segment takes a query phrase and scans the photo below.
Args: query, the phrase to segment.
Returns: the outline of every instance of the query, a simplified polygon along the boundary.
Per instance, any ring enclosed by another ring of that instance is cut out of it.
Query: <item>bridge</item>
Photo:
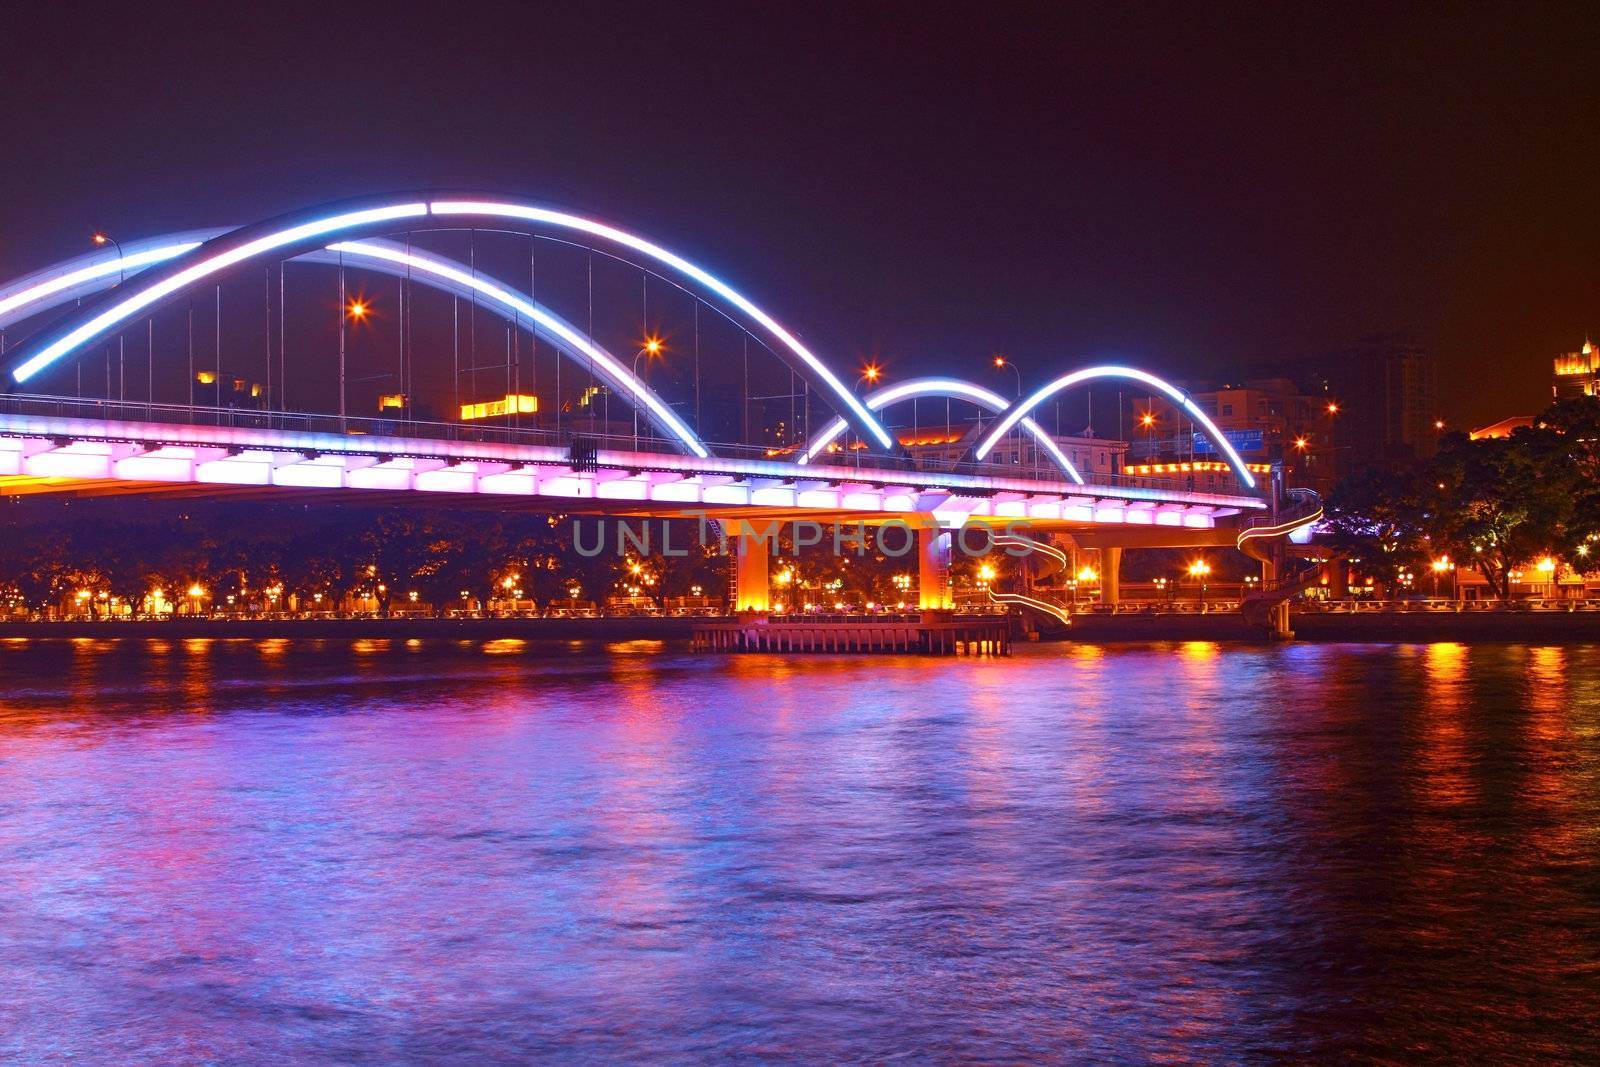
[[[1308,512],[1263,481],[1183,390],[1141,369],[1109,363],[1069,370],[1012,399],[972,381],[931,375],[884,385],[817,355],[796,332],[710,270],[628,229],[566,211],[481,194],[432,192],[372,197],[319,206],[242,226],[201,229],[120,242],[97,234],[98,247],[0,287],[0,493],[327,499],[425,498],[456,506],[655,516],[699,515],[748,534],[800,519],[878,525],[899,520],[917,529],[921,608],[950,610],[951,533],[965,526],[1012,527],[1009,544],[1039,545],[1058,532],[1105,553],[1105,590],[1114,601],[1122,548],[1240,545],[1262,560],[1276,590],[1286,537],[1306,527]],[[1110,380],[1163,396],[1210,440],[1232,479],[1228,492],[1161,484],[1084,462],[1040,423],[1046,407],[1068,393]],[[765,547],[739,537],[735,603],[741,612],[771,609]],[[639,311],[615,312],[619,290],[640,293]],[[1049,611],[1049,598],[1018,593],[1017,606]],[[933,450],[918,435],[935,425],[943,429]],[[446,418],[423,395],[449,396]]]

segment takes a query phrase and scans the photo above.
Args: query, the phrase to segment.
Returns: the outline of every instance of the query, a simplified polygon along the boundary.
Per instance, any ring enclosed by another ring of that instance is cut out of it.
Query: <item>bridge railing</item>
[[[555,428],[481,423],[444,422],[401,416],[382,418],[273,410],[249,407],[175,404],[24,393],[0,394],[0,414],[91,420],[291,431],[352,436],[403,437],[466,443],[488,443],[569,448],[577,439],[592,443],[599,449],[614,451],[678,451],[674,445],[654,433],[619,434],[579,423]],[[880,475],[887,473],[931,473],[1031,479],[1058,484],[1066,479],[1058,467],[1042,454],[1015,462],[968,462],[936,455],[888,455],[855,448],[847,454],[830,455],[820,462],[832,467],[847,466]],[[726,442],[707,442],[713,454],[725,458],[786,461],[794,458],[795,449]],[[1096,472],[1087,480],[1096,487],[1151,488],[1151,479]],[[803,477],[806,469],[796,466],[796,477]]]

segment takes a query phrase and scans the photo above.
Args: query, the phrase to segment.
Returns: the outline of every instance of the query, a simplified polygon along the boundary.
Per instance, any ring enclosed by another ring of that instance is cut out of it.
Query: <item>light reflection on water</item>
[[[941,1059],[1110,1061],[1343,1058],[1580,1061],[1600,1058],[1592,1021],[1600,1004],[1600,664],[1592,648],[1355,645],[1028,647],[1009,660],[704,657],[649,641],[600,648],[523,642],[96,641],[0,643],[0,975],[0,1061],[76,1056],[115,1062],[455,1059]]]

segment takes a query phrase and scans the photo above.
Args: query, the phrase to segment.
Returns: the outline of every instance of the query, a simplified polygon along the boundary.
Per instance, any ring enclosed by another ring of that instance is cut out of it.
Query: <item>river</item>
[[[1471,1059],[1531,1063],[1600,1061],[1600,648],[1440,644],[1026,646],[1009,659],[704,656],[656,643],[574,647],[516,642],[18,640],[0,643],[0,1054],[3,1062],[677,1062],[713,1060],[1087,1062]]]

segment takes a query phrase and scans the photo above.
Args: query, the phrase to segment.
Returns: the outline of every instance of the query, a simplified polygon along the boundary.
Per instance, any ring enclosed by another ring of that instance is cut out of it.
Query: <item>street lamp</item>
[[[664,349],[664,344],[660,338],[653,336],[647,336],[633,359],[633,376],[648,385],[648,372],[649,362],[661,354]],[[636,404],[633,411],[633,450],[638,451],[639,441],[639,416]],[[641,377],[639,367],[639,359],[646,359],[645,375]]]
[[[1188,569],[1188,573],[1200,581],[1199,600],[1202,613],[1206,609],[1207,577],[1211,572],[1211,566],[1203,560],[1195,560]]]
[[[122,247],[118,241],[103,231],[96,231],[91,238],[96,245],[103,246],[110,244],[115,248],[118,257],[119,275],[119,286],[125,279],[125,268],[123,264],[125,257]]]
[[[1008,368],[1012,370],[1016,376],[1016,397],[1020,399],[1022,391],[1022,386],[1020,372],[1019,368],[1005,356],[997,354],[992,358],[993,366],[998,369],[1001,368]]]

